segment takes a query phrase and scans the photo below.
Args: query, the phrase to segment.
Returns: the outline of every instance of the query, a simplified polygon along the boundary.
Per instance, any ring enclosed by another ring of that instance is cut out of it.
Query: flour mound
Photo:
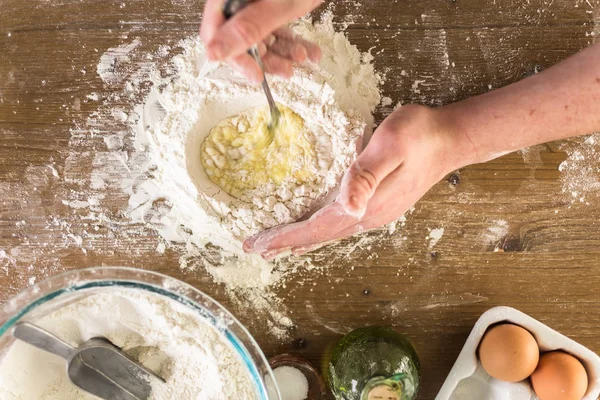
[[[175,61],[178,71],[176,80],[159,93],[155,90],[145,105],[145,114],[154,120],[142,120],[150,144],[149,149],[154,155],[158,174],[162,176],[161,185],[164,192],[172,194],[174,210],[186,219],[189,214],[199,223],[215,225],[211,232],[232,243],[274,226],[293,222],[322,203],[326,196],[336,188],[345,170],[355,158],[357,139],[363,134],[366,125],[363,120],[341,110],[335,99],[334,91],[318,68],[298,67],[290,80],[271,78],[271,85],[276,101],[290,108],[304,120],[307,128],[313,135],[313,144],[318,157],[318,169],[314,180],[301,185],[296,180],[288,180],[278,185],[271,182],[256,188],[241,199],[229,195],[209,179],[201,162],[201,146],[210,131],[221,120],[241,113],[265,101],[261,88],[250,84],[236,75],[225,64],[209,63],[205,58],[203,45],[197,37],[184,42],[185,53]],[[161,109],[165,111],[158,117],[150,115]]]
[[[241,243],[246,237],[277,225],[290,223],[318,208],[332,199],[344,172],[355,158],[357,141],[370,127],[372,119],[371,112],[379,101],[378,78],[363,54],[350,44],[343,34],[334,32],[331,20],[316,25],[302,20],[294,28],[304,36],[320,44],[323,50],[322,66],[310,65],[297,66],[291,79],[269,78],[275,99],[302,117],[309,131],[313,133],[315,150],[319,156],[318,179],[304,184],[268,184],[258,188],[245,201],[229,195],[207,177],[201,162],[201,146],[210,130],[221,120],[266,102],[261,88],[250,84],[224,64],[208,62],[201,40],[196,37],[182,41],[183,54],[174,58],[173,63],[177,71],[173,81],[160,90],[154,89],[143,106],[137,138],[138,146],[148,152],[153,167],[153,179],[132,187],[130,207],[142,219],[154,204],[150,199],[165,198],[172,208],[160,215],[161,234],[167,239],[183,242],[202,248],[209,242],[236,256],[242,256]]]

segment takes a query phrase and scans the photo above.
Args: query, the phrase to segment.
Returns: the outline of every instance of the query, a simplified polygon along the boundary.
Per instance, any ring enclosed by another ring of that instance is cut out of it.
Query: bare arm
[[[594,132],[600,130],[600,42],[560,63],[538,74],[503,88],[438,109],[441,120],[447,120],[458,131],[462,131],[473,147],[473,156],[465,158],[464,164],[468,164],[490,160],[500,155],[533,145]]]

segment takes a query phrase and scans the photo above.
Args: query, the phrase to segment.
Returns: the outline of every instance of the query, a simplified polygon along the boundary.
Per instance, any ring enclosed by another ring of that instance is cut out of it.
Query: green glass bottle
[[[420,367],[418,357],[414,348],[404,336],[387,327],[368,327],[355,330],[344,337],[326,356],[324,360],[325,375],[336,400],[415,400],[420,382]]]

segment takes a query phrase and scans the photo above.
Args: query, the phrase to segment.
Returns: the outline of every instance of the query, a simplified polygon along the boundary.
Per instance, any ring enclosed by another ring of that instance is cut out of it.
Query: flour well
[[[100,292],[87,291],[88,296],[75,300],[69,299],[63,307],[34,322],[72,345],[77,346],[95,336],[105,337],[135,359],[165,379],[166,383],[152,382],[153,390],[150,400],[163,400],[208,399],[217,400],[240,399],[257,399],[256,389],[240,356],[221,331],[217,330],[208,320],[179,303],[165,297],[136,290],[113,289]],[[64,359],[42,351],[17,340],[0,361],[0,398],[4,400],[93,400],[97,398],[78,389],[68,379]]]
[[[292,222],[319,205],[337,186],[345,170],[355,158],[356,142],[365,130],[365,124],[358,116],[354,117],[340,109],[335,100],[334,91],[318,68],[297,67],[290,80],[273,78],[271,84],[276,101],[291,109],[303,119],[307,130],[312,133],[312,146],[319,158],[314,180],[302,183],[295,180],[277,183],[270,180],[241,198],[231,196],[209,178],[202,163],[202,145],[211,129],[222,120],[248,110],[265,101],[261,88],[252,85],[232,72],[228,66],[209,62],[205,59],[203,46],[197,37],[183,42],[184,54],[175,60],[178,71],[175,80],[162,91],[153,91],[145,105],[141,129],[138,134],[149,153],[156,168],[154,182],[141,188],[146,193],[163,196],[170,199],[173,218],[192,232],[184,241],[200,247],[209,242],[243,258],[240,246],[244,238],[274,226]],[[143,210],[137,190],[132,207],[139,211]]]
[[[279,116],[276,127],[270,128],[271,113],[268,106],[260,106],[223,120],[211,130],[203,142],[201,152],[202,165],[208,178],[232,196],[247,203],[251,203],[268,212],[273,212],[276,216],[293,208],[292,198],[300,203],[296,197],[301,195],[305,199],[313,195],[309,190],[323,186],[323,178],[321,172],[328,173],[330,154],[326,146],[316,146],[325,135],[316,135],[308,129],[303,118],[288,107],[278,103]],[[280,195],[286,192],[290,194],[284,198]],[[316,149],[322,149],[325,153],[318,153]],[[271,190],[272,185],[276,187],[276,191]]]

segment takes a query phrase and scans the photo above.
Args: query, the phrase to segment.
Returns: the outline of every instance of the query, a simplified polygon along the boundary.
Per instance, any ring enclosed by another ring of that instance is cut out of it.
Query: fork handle
[[[42,350],[59,356],[68,361],[72,358],[72,356],[76,349],[47,331],[35,325],[25,322],[20,322],[15,325],[12,333],[14,337],[35,347]]]
[[[250,1],[251,0],[226,0],[225,4],[223,8],[223,12],[226,19],[230,19],[234,15],[246,6]]]

